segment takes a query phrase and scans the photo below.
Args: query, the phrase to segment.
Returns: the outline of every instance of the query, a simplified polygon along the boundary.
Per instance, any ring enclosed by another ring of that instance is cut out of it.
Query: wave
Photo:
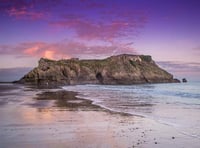
[[[68,86],[64,86],[63,89],[70,91],[75,91],[79,93],[77,97],[88,99],[93,101],[93,104],[100,106],[110,111],[120,113],[132,115],[141,117],[151,119],[157,122],[176,128],[178,131],[186,133],[189,135],[195,135],[190,132],[190,127],[195,128],[194,124],[199,124],[199,118],[196,117],[200,115],[200,106],[199,108],[200,100],[200,95],[199,84],[186,84],[188,85],[182,84],[142,84],[140,85],[82,85]],[[196,137],[198,138],[198,133]]]

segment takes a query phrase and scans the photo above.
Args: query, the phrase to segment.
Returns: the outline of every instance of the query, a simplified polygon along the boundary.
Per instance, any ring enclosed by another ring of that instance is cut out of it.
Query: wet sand
[[[112,112],[92,104],[92,101],[76,97],[77,93],[66,91],[59,89],[40,89],[14,85],[14,86],[10,84],[0,91],[0,98],[2,103],[0,105],[0,147],[4,148],[20,147],[18,148],[27,147],[83,147],[87,147],[95,148],[93,147],[105,148],[120,147],[118,148],[127,147],[182,147],[199,147],[199,140],[192,137],[185,136],[184,134],[179,132],[174,128],[170,126],[162,124],[150,119],[137,116],[132,116],[127,114],[123,114]]]

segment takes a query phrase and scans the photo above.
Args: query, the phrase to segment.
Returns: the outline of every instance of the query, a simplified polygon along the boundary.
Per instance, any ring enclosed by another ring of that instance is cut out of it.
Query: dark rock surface
[[[55,61],[47,59],[41,58],[39,61],[39,65],[31,71],[18,81],[20,83],[30,84],[53,85],[59,85],[66,84],[70,85],[77,84],[129,84],[152,83],[164,83],[181,82],[178,80],[173,78],[173,75],[162,69],[152,60],[151,56],[137,55],[132,55],[124,54],[122,55],[112,56],[102,60],[86,60],[72,59]]]
[[[186,83],[187,81],[186,77],[185,79],[184,77],[182,80],[183,83]]]

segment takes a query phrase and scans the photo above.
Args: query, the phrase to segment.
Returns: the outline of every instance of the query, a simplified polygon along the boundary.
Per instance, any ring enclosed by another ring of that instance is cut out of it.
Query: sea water
[[[182,134],[196,138],[200,138],[200,82],[189,82],[187,83],[176,83],[154,84],[126,85],[84,85],[64,86],[64,90],[80,92],[79,93],[78,97],[92,100],[94,104],[96,104],[112,111],[130,114],[152,119],[158,122],[166,125],[171,126],[176,130]]]

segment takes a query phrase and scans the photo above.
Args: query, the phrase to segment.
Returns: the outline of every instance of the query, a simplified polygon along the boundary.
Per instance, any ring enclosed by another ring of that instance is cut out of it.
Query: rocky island
[[[32,70],[17,82],[26,84],[47,85],[64,85],[87,84],[129,84],[152,83],[166,83],[181,82],[178,80],[173,78],[173,75],[162,69],[152,60],[151,56],[147,55],[137,55],[121,54],[123,55],[112,56],[105,59],[99,60],[80,60],[75,58],[69,59],[64,59],[56,61],[43,58],[40,59],[38,67],[37,67]]]

